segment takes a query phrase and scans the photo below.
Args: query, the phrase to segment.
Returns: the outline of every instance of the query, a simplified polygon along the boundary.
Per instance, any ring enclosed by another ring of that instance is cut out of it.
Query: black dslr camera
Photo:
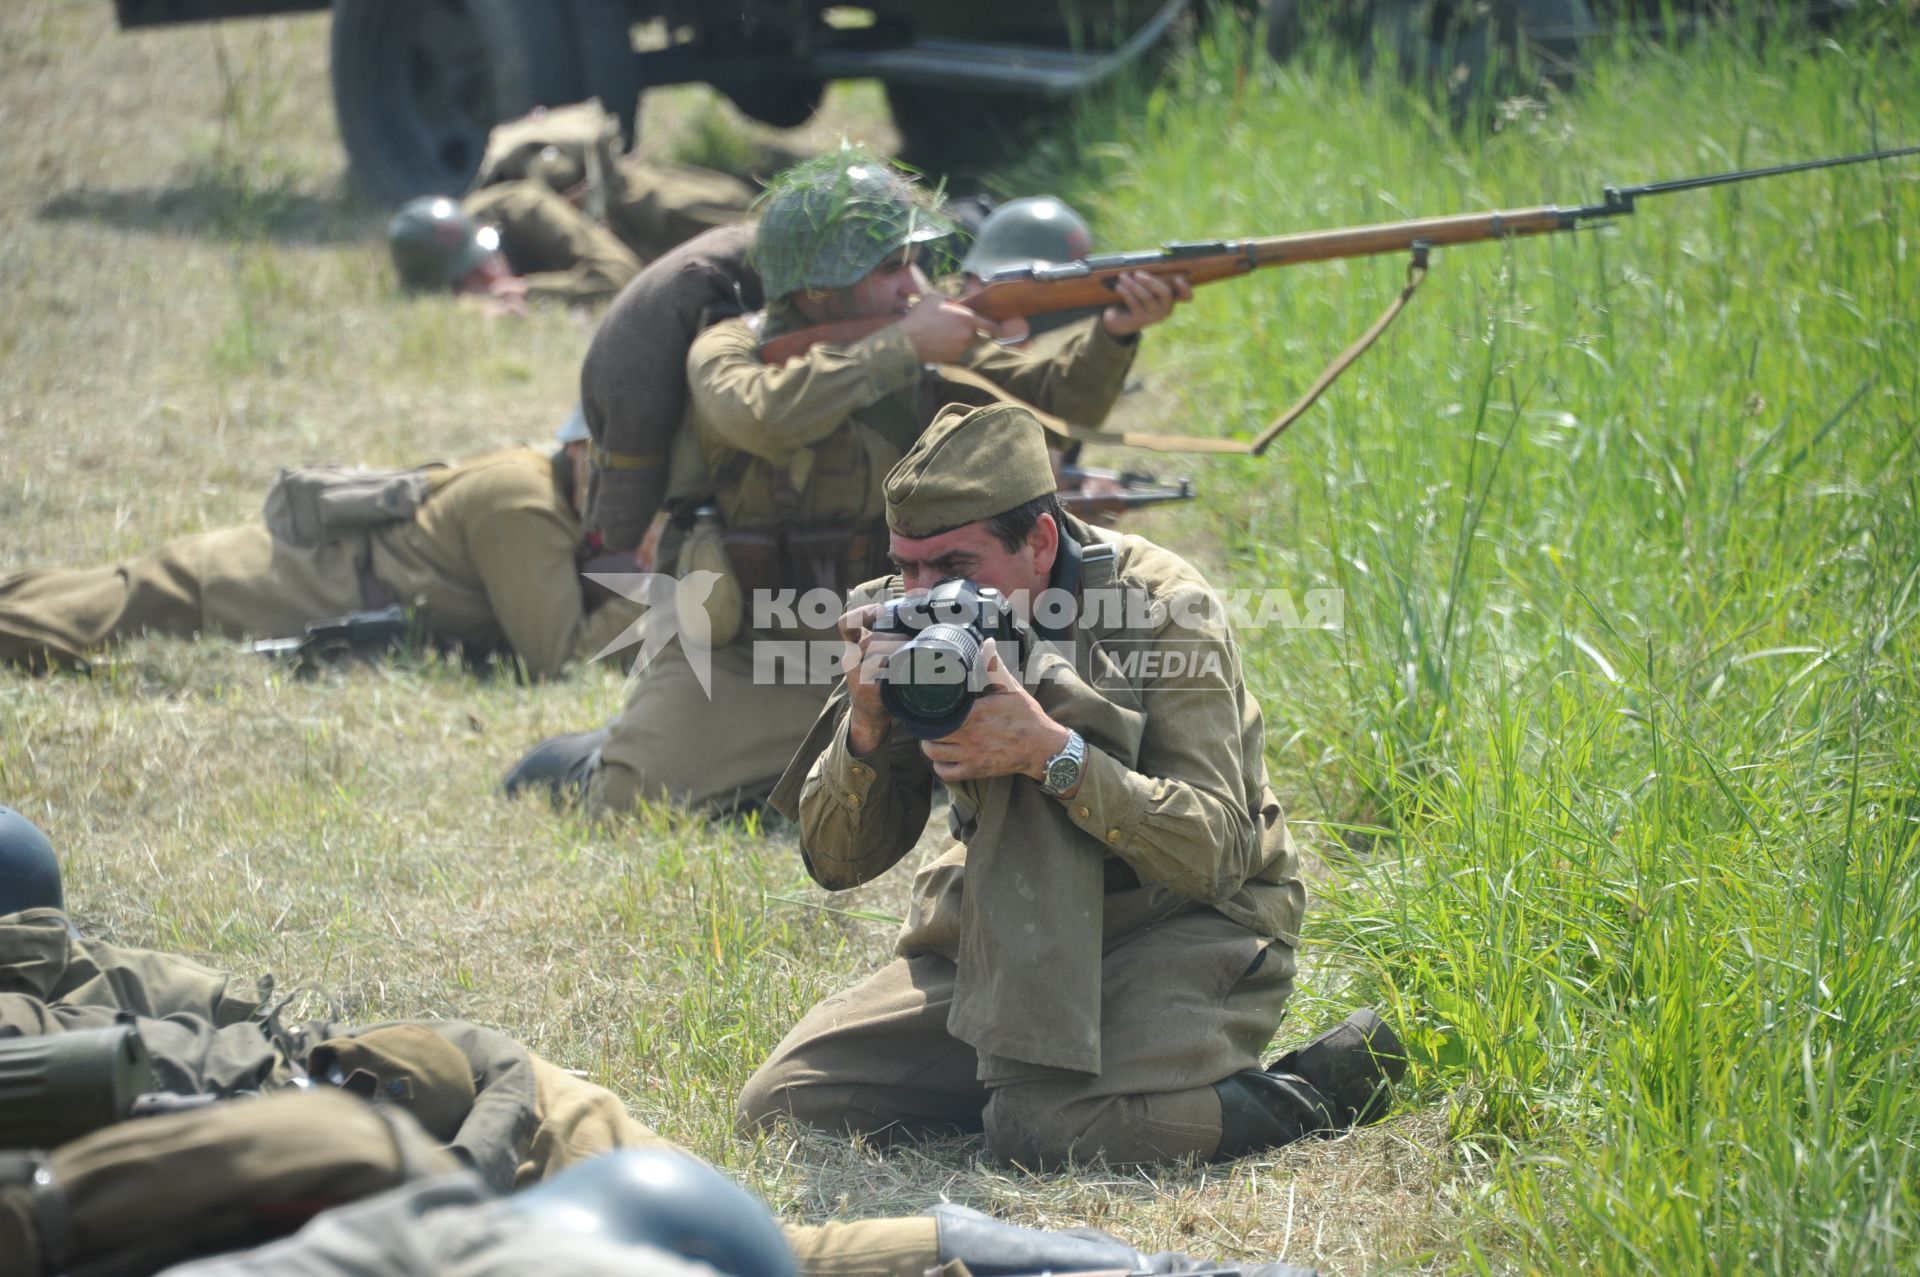
[[[1019,642],[1010,605],[998,591],[967,579],[955,577],[938,582],[924,595],[885,601],[872,631],[913,636],[890,656],[880,675],[882,701],[888,711],[917,739],[939,739],[963,725],[982,686],[981,650],[988,637],[1002,644]]]

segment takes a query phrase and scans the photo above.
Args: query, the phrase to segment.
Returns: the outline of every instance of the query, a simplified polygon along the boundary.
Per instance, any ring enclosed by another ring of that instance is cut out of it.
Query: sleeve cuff
[[[921,361],[910,340],[897,324],[890,324],[856,343],[851,349],[861,352],[869,372],[869,383],[876,401],[917,384],[921,376]]]
[[[1096,320],[1093,340],[1088,343],[1086,355],[1096,362],[1103,361],[1107,364],[1124,368],[1130,365],[1138,349],[1140,336],[1138,332],[1122,337],[1117,337],[1108,332],[1102,320]]]
[[[848,745],[847,730],[843,724],[822,760],[821,775],[822,787],[835,803],[853,813],[859,813],[867,808],[871,791],[889,779],[891,770],[890,740],[883,739],[868,756],[855,756]]]
[[[1071,799],[1060,800],[1075,825],[1112,852],[1122,853],[1130,846],[1147,809],[1147,796],[1139,790],[1135,775],[1110,753],[1088,742],[1080,787]]]

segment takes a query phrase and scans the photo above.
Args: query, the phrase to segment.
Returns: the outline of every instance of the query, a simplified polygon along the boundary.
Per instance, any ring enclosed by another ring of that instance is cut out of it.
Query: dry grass
[[[819,1136],[747,1145],[729,1132],[731,1099],[750,1070],[810,1001],[886,958],[892,927],[824,908],[785,835],[657,817],[608,834],[489,796],[497,777],[531,741],[605,718],[619,704],[618,676],[597,671],[531,690],[419,661],[295,681],[225,644],[134,643],[96,678],[35,680],[0,672],[0,797],[39,821],[61,848],[80,925],[119,941],[181,950],[317,991],[344,1017],[444,1014],[500,1025],[563,1063],[589,1068],[665,1132],[744,1173],[783,1210],[806,1219],[914,1210],[943,1195],[1037,1224],[1095,1223],[1142,1243],[1241,1258],[1281,1255],[1356,1274],[1448,1243],[1463,1185],[1436,1116],[1423,1113],[1349,1139],[1220,1168],[1029,1177],[983,1163],[972,1140],[883,1154]],[[0,7],[0,126],[11,141],[0,181],[0,568],[109,561],[183,533],[251,518],[277,466],[319,458],[399,463],[542,436],[567,411],[590,320],[554,310],[513,325],[440,300],[402,298],[391,285],[381,234],[385,216],[349,195],[327,101],[324,18],[118,34],[106,3],[26,0]],[[702,147],[739,124],[709,98],[683,90],[648,103],[646,148]],[[808,132],[760,141],[801,150],[859,125],[885,145],[873,90],[855,86]],[[906,878],[899,874],[831,908],[901,912]]]

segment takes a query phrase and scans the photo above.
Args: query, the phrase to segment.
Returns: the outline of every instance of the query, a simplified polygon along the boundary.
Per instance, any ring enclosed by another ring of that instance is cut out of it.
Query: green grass
[[[83,927],[277,976],[352,1018],[443,1013],[493,1023],[615,1088],[646,1121],[735,1171],[796,1219],[913,1211],[943,1196],[1044,1226],[1096,1223],[1149,1247],[1324,1264],[1330,1271],[1905,1272],[1914,1262],[1919,821],[1916,251],[1920,166],[1912,161],[1659,199],[1607,232],[1445,251],[1406,316],[1264,461],[1159,462],[1197,475],[1205,506],[1139,521],[1236,588],[1343,589],[1344,627],[1260,635],[1248,666],[1268,715],[1270,771],[1316,861],[1304,988],[1282,1044],[1372,1001],[1392,1011],[1418,1055],[1405,1107],[1382,1128],[1219,1167],[1030,1176],[983,1162],[977,1140],[886,1153],[826,1136],[734,1137],[732,1097],[804,1007],[887,958],[905,873],[833,899],[805,882],[790,834],[653,814],[605,831],[487,793],[531,741],[605,719],[622,701],[614,673],[528,689],[417,658],[298,682],[222,644],[137,643],[95,679],[0,677],[0,798],[28,811],[60,845]],[[0,174],[0,568],[110,560],[181,533],[250,518],[279,464],[332,458],[395,465],[544,435],[568,410],[590,323],[557,311],[514,325],[392,288],[376,211],[348,194],[327,110],[324,18],[115,35],[108,7],[33,0],[0,10],[0,98],[20,145]],[[1229,34],[1208,37],[1161,87],[1081,121],[1014,186],[1066,185],[1110,248],[1553,201],[1585,202],[1618,184],[1920,139],[1911,17],[1884,5],[1824,37],[1715,33],[1669,52],[1622,43],[1578,87],[1472,135],[1331,57],[1282,69],[1247,61]],[[1403,275],[1384,260],[1282,270],[1212,288],[1146,343],[1125,426],[1251,434],[1374,315]],[[723,129],[650,100],[642,133],[664,155],[735,142]],[[883,131],[871,85],[832,98],[828,120]]]
[[[1257,644],[1249,667],[1267,711],[1275,774],[1346,847],[1313,917],[1317,998],[1387,1003],[1410,1032],[1419,1102],[1444,1107],[1457,1159],[1489,1171],[1459,1263],[1480,1272],[1908,1272],[1917,1259],[1920,1092],[1909,1079],[1920,1037],[1920,727],[1920,518],[1914,474],[1920,335],[1911,234],[1920,221],[1920,164],[1907,161],[1642,201],[1638,215],[1598,234],[1447,250],[1400,325],[1268,457],[1211,470],[1209,516],[1237,583],[1345,590],[1345,628]],[[1571,94],[1512,113],[1502,129],[1454,134],[1423,104],[1328,60],[1234,91],[1235,43],[1206,44],[1147,104],[1145,128],[1094,125],[1109,141],[1070,195],[1097,210],[1105,245],[1297,230],[1456,211],[1597,200],[1601,187],[1915,142],[1920,131],[1911,28],[1864,23],[1824,38],[1720,29],[1674,52],[1622,43]],[[1209,290],[1153,347],[1183,391],[1167,425],[1250,434],[1368,319],[1403,276],[1400,261],[1291,269]]]

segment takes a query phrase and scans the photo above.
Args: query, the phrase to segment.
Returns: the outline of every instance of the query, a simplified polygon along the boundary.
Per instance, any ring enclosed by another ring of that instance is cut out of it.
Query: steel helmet
[[[752,259],[762,278],[769,301],[803,289],[831,290],[853,285],[902,248],[948,237],[954,230],[952,223],[934,209],[933,202],[906,173],[863,147],[846,147],[806,162],[774,178],[763,204]]]
[[[507,1199],[502,1206],[614,1244],[652,1246],[707,1265],[726,1277],[800,1277],[795,1259],[776,1220],[759,1200],[693,1156],[669,1148],[629,1147],[577,1163],[552,1178]]]
[[[0,916],[34,908],[64,908],[60,870],[53,847],[43,832],[24,816],[0,804]]]
[[[1069,206],[1051,195],[1016,199],[1003,204],[987,216],[962,263],[961,271],[985,278],[1003,270],[1024,268],[1037,263],[1052,263],[1075,260],[1090,254],[1093,244],[1091,232],[1083,218]]]
[[[391,256],[403,283],[412,288],[435,289],[450,287],[480,267],[501,246],[497,229],[478,223],[448,197],[426,196],[409,201],[394,214],[388,229]]]

